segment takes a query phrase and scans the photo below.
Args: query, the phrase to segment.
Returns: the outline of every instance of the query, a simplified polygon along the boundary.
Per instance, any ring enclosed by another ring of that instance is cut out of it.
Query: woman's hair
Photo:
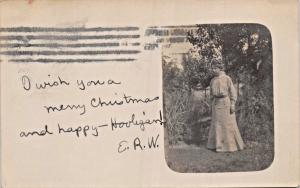
[[[212,59],[212,68],[219,68],[220,70],[224,70],[224,64],[220,61],[214,59],[213,61]]]

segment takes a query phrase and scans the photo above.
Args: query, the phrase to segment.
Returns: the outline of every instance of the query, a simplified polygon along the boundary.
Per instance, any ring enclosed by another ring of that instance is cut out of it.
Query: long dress
[[[213,78],[210,83],[210,90],[212,110],[212,119],[208,137],[207,148],[214,149],[218,152],[231,152],[244,149],[244,143],[242,139],[237,125],[235,113],[230,113],[231,105],[235,105],[237,97],[235,89],[232,82],[231,78],[222,71],[219,75]]]

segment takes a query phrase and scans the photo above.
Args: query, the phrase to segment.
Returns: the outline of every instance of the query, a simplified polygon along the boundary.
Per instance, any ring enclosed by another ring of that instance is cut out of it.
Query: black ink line
[[[139,46],[141,44],[138,42],[134,43],[132,43],[132,46]]]
[[[153,26],[147,27],[152,29],[155,28],[171,28],[169,29],[176,28],[180,29],[191,28],[197,28],[197,25],[182,25],[178,26]]]
[[[36,40],[60,40],[73,41],[82,40],[101,39],[128,39],[132,38],[133,39],[138,38],[141,36],[139,35],[90,35],[92,36],[84,35],[10,35],[8,36],[0,36],[0,40],[19,40],[23,41]]]
[[[147,29],[145,32],[145,36],[152,36],[150,35],[159,36],[166,36],[170,35],[170,31],[168,30],[151,29]]]
[[[94,51],[52,51],[46,50],[48,51],[4,51],[0,52],[0,55],[14,56],[27,55],[31,55],[29,56],[36,55],[45,55],[49,56],[64,55],[98,55],[119,54],[137,54],[141,52],[138,50],[112,50]]]
[[[118,43],[86,43],[68,44],[50,43],[38,44],[20,43],[9,43],[5,44],[0,44],[0,47],[7,48],[12,48],[29,47],[39,47],[56,48],[62,48],[66,47],[73,48],[90,47],[113,47],[122,46]],[[141,43],[132,43],[128,45],[137,46],[141,45],[139,44]]]
[[[98,32],[109,31],[136,31],[140,29],[137,27],[132,27],[126,26],[128,27],[96,27],[92,28],[78,27],[62,28],[52,27],[20,27],[4,28],[0,28],[0,32],[89,32],[94,31]]]
[[[51,43],[35,44],[17,43],[8,43],[6,44],[0,44],[0,47],[7,48],[27,47],[45,47],[52,48],[69,47],[73,48],[88,47],[113,47],[120,46],[120,44],[118,43],[86,43],[68,44]]]
[[[30,58],[26,59],[10,59],[9,62],[24,63],[34,62],[43,63],[81,63],[98,62],[129,62],[134,61],[137,59],[131,58],[127,58],[129,59],[124,58],[114,59],[47,59],[49,58],[41,59],[33,59]]]
[[[145,36],[152,36],[150,35],[164,37],[168,36],[177,37],[187,36],[188,29],[178,28],[176,28],[171,30],[163,29],[147,29],[145,32]]]
[[[171,43],[179,43],[184,42],[188,39],[185,37],[167,37],[169,38],[165,37],[167,38],[158,38],[156,41],[156,43],[170,42]]]
[[[108,124],[105,124],[97,126],[98,127],[103,127],[108,126]]]
[[[185,37],[171,37],[173,38],[168,38],[167,41],[169,41],[171,43],[181,43],[186,41],[188,39]]]

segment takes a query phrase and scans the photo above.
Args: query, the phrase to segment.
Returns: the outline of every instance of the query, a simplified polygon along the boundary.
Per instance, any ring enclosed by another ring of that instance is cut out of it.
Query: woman
[[[218,63],[213,65],[213,72],[215,77],[211,80],[210,85],[211,105],[212,113],[212,117],[211,126],[209,132],[207,147],[209,149],[214,149],[218,152],[231,152],[244,149],[244,143],[242,139],[237,125],[235,113],[235,103],[237,98],[235,89],[232,82],[231,78],[225,74],[224,69],[222,64]]]

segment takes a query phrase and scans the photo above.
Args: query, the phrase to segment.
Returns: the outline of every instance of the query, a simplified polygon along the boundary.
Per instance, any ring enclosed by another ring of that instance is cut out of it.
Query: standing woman
[[[235,89],[232,82],[231,78],[225,74],[223,64],[219,63],[213,63],[213,69],[214,77],[210,83],[211,106],[212,112],[212,118],[211,125],[208,138],[207,147],[209,149],[215,150],[218,152],[231,152],[244,149],[244,143],[242,139],[237,125],[235,113],[235,104],[237,97]]]

